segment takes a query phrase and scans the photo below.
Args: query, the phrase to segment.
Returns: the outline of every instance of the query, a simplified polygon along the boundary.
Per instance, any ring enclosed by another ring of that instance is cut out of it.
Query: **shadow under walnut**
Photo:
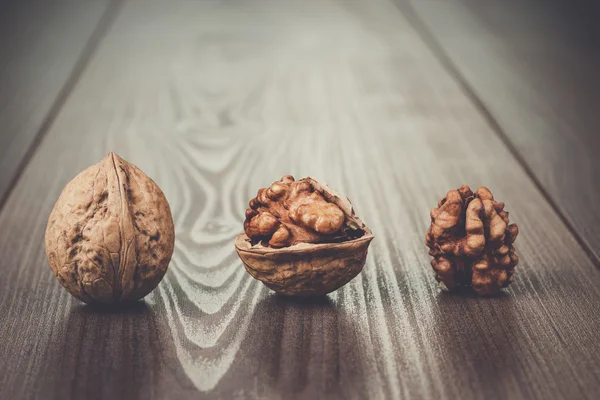
[[[350,202],[325,185],[309,177],[298,181],[287,175],[267,189],[259,190],[257,197],[250,201],[250,207],[246,213],[245,232],[237,236],[235,243],[236,250],[246,269],[253,277],[261,281],[268,287],[281,294],[293,296],[314,296],[323,295],[340,288],[360,273],[366,261],[368,246],[374,237],[371,231],[355,214]]]

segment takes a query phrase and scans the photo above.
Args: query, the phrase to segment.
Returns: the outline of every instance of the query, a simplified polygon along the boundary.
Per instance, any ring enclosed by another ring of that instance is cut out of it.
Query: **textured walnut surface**
[[[255,278],[261,281],[268,287],[281,294],[296,296],[309,296],[322,295],[333,291],[341,287],[360,273],[366,261],[368,247],[373,237],[369,232],[361,238],[340,243],[308,244],[301,244],[280,249],[253,246],[246,234],[242,233],[236,239],[236,249],[247,271]]]
[[[268,188],[260,189],[256,197],[250,200],[243,229],[252,241],[261,241],[271,247],[279,248],[304,243],[340,242],[363,235],[364,231],[353,222],[354,216],[348,201],[326,186],[311,178],[307,178],[297,181],[291,176],[285,176],[279,181],[275,182]]]
[[[174,247],[174,228],[169,205],[160,188],[138,168],[111,152],[103,160],[80,173],[65,187],[54,207],[49,219],[46,231],[46,249],[49,265],[60,282],[72,295],[87,303],[111,303],[141,299],[156,287],[166,272]]]
[[[250,207],[246,212],[245,231],[236,238],[235,247],[247,271],[270,288],[282,294],[302,296],[326,294],[341,287],[357,275],[365,264],[369,244],[374,237],[369,229],[355,214],[349,201],[324,184],[310,177],[297,181],[292,176],[285,176],[268,188],[259,190],[257,196],[249,202]]]
[[[504,210],[504,203],[495,201],[490,191],[484,187],[480,187],[474,194],[466,184],[455,190],[450,190],[431,212],[431,223],[426,236],[426,244],[430,249],[429,254],[433,256],[432,265],[436,273],[436,279],[442,283],[450,290],[471,286],[479,295],[494,295],[513,281],[514,269],[518,262],[513,245],[519,232],[516,224],[509,225],[509,213]]]

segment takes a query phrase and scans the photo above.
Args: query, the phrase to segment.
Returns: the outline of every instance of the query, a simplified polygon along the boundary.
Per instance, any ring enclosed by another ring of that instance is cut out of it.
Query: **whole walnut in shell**
[[[350,202],[325,185],[309,177],[296,182],[292,176],[286,176],[266,189],[260,189],[256,197],[250,201],[244,225],[245,232],[239,235],[235,242],[236,250],[248,272],[255,278],[262,281],[266,286],[281,294],[302,296],[321,295],[338,289],[360,273],[366,261],[368,246],[374,237],[369,229],[355,214]]]
[[[174,248],[174,227],[169,204],[157,184],[135,166],[127,162],[114,153],[110,153],[97,164],[87,168],[66,185],[54,207],[49,218],[45,237],[47,258],[53,273],[69,293],[84,302],[105,304],[134,301],[144,297],[156,287],[166,273]]]
[[[480,187],[474,194],[466,184],[455,190],[450,190],[431,212],[431,223],[426,236],[426,244],[430,249],[429,254],[434,257],[431,263],[436,273],[436,279],[449,290],[470,286],[478,295],[491,295],[496,294],[513,281],[514,269],[519,261],[513,246],[518,234],[517,224],[509,225],[509,213],[504,210],[504,203],[495,201],[491,192],[486,187]]]

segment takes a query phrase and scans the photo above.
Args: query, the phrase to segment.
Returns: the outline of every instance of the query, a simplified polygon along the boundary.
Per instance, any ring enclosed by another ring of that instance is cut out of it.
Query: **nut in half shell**
[[[297,181],[290,175],[274,183],[267,189],[260,189],[256,197],[250,201],[244,225],[244,233],[237,236],[235,243],[236,250],[246,269],[253,277],[261,281],[268,287],[281,294],[295,296],[310,296],[323,295],[338,289],[359,274],[366,261],[368,246],[374,237],[371,231],[355,214],[350,202],[325,185],[310,177]]]

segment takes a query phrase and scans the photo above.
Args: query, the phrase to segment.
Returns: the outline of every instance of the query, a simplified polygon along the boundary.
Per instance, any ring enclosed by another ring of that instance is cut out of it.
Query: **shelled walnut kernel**
[[[480,187],[474,194],[466,184],[455,190],[450,190],[431,212],[431,223],[426,236],[426,244],[430,249],[429,254],[434,257],[431,263],[436,273],[436,279],[450,291],[463,287],[471,287],[478,295],[491,295],[496,294],[513,281],[514,269],[518,262],[513,244],[518,234],[518,227],[514,224],[509,225],[509,213],[504,210],[504,203],[494,200],[492,193],[486,187]]]

